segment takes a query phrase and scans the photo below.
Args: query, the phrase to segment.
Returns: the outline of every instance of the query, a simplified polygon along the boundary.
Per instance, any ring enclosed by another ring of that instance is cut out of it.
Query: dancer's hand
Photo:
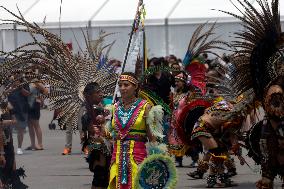
[[[6,163],[6,161],[4,155],[0,155],[0,167],[4,167]]]

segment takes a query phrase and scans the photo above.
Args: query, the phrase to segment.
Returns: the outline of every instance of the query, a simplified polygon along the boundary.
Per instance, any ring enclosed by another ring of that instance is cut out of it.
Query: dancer
[[[233,45],[239,49],[236,53],[244,60],[235,67],[238,72],[238,77],[242,79],[242,83],[238,83],[239,91],[243,91],[249,88],[253,89],[255,93],[255,97],[254,102],[259,102],[264,109],[266,113],[265,119],[254,126],[250,132],[248,141],[249,153],[257,163],[261,163],[262,177],[255,186],[259,189],[273,189],[273,179],[279,174],[283,179],[284,173],[284,141],[284,137],[283,133],[284,129],[283,123],[284,111],[284,91],[284,57],[283,53],[284,41],[284,34],[281,30],[279,4],[279,0],[272,0],[270,5],[266,0],[257,0],[256,6],[248,1],[238,1],[238,6],[244,8],[245,11],[240,11],[241,16],[224,11],[222,11],[241,20],[248,29],[242,32],[236,33],[238,40]]]
[[[0,107],[1,111],[0,130],[0,188],[8,189],[25,189],[29,187],[20,181],[20,176],[25,176],[25,171],[21,168],[16,170],[16,165],[12,133],[12,129],[11,127],[16,124],[16,120],[14,115],[11,114],[13,108],[9,102],[2,101]]]
[[[229,130],[223,130],[225,129],[220,130],[212,128],[212,130],[210,136],[214,138],[219,145],[223,146],[223,154],[227,156],[224,161],[224,165],[227,169],[228,171],[226,175],[227,176],[231,176],[229,177],[236,175],[236,169],[234,163],[229,156],[229,150],[231,146],[230,143],[231,143],[230,138],[231,136]],[[211,153],[205,151],[203,157],[203,158],[198,161],[198,165],[197,170],[189,173],[187,175],[195,179],[202,179],[204,175],[209,169],[209,162],[211,157]],[[218,83],[218,80],[224,78],[220,71],[218,71],[217,67],[210,69],[206,75],[207,75],[207,82],[208,95],[215,96],[219,93],[216,89],[213,84],[214,84]],[[221,99],[222,101],[222,97],[216,97],[213,101],[213,105]],[[197,133],[199,136],[199,134],[203,135],[203,133],[198,131]],[[218,123],[219,127],[223,127],[222,124]],[[224,145],[224,140],[228,143]],[[222,122],[224,123],[227,121],[223,120]],[[196,129],[197,125],[196,124],[194,129]],[[222,140],[220,140],[221,138],[222,136]],[[195,136],[192,137],[195,138]],[[214,93],[216,94],[211,94]],[[220,110],[221,112],[221,107]],[[199,128],[202,129],[204,128]]]
[[[187,95],[188,91],[187,81],[188,77],[187,76],[184,72],[181,72],[175,76],[175,91],[172,95],[172,112],[171,123],[168,136],[169,146],[168,144],[169,153],[176,156],[175,157],[179,167],[182,167],[182,160],[189,147],[185,144],[184,144],[179,135],[182,132],[177,130],[179,129],[183,129],[178,127],[179,126],[176,119],[178,116],[179,111],[182,107],[181,108],[181,103],[183,100],[188,94]],[[185,103],[182,104],[185,105]]]
[[[228,166],[228,152],[230,148],[226,145],[229,141],[223,141],[226,140],[231,139],[230,135],[232,131],[226,131],[226,129],[236,128],[240,128],[239,125],[242,119],[241,116],[237,118],[232,118],[231,114],[234,110],[234,106],[230,103],[226,101],[222,98],[217,98],[214,103],[214,105],[206,110],[203,116],[200,117],[193,130],[192,135],[192,140],[198,138],[202,143],[207,152],[208,150],[207,157],[202,160],[204,170],[198,170],[200,175],[209,168],[209,175],[207,181],[207,187],[212,188],[217,184],[217,177],[225,187],[231,187],[231,181],[225,173],[223,168],[226,160]],[[237,156],[241,159],[241,155],[239,149],[237,149],[233,152],[235,152]],[[229,132],[227,138],[224,138],[225,132]],[[235,139],[230,142],[237,146]],[[235,113],[236,116],[240,113]],[[233,168],[232,166],[228,168]]]
[[[87,111],[82,117],[82,130],[84,134],[85,139],[83,145],[82,150],[86,148],[88,149],[89,155],[87,159],[89,164],[90,171],[94,173],[93,178],[92,185],[92,189],[100,189],[107,188],[109,181],[109,171],[111,155],[111,146],[109,140],[107,131],[104,126],[105,122],[105,117],[109,116],[109,112],[103,108],[102,103],[103,98],[103,94],[98,83],[92,82],[87,84],[85,88],[83,93],[85,98]]]
[[[186,54],[183,62],[185,69],[191,77],[190,86],[190,91],[188,95],[185,99],[180,102],[184,106],[180,107],[179,114],[176,118],[180,128],[184,131],[179,133],[182,137],[185,144],[186,142],[191,148],[189,151],[195,156],[194,160],[197,161],[199,157],[198,158],[198,153],[202,150],[202,146],[198,140],[191,140],[191,136],[193,128],[195,123],[204,112],[205,109],[211,106],[212,96],[207,95],[208,91],[206,85],[206,68],[204,64],[205,63],[201,55],[204,52],[215,54],[213,51],[215,49],[223,49],[224,42],[215,39],[210,41],[208,38],[209,36],[213,35],[213,31],[215,27],[215,23],[206,31],[202,31],[207,24],[202,24],[197,27],[190,40]],[[200,160],[199,161],[199,168],[204,167]],[[200,174],[197,176],[201,177],[204,176]],[[199,43],[202,39],[203,43]]]
[[[175,84],[176,86],[175,91],[173,94],[172,101],[173,110],[172,114],[171,125],[168,136],[169,140],[169,146],[168,144],[169,153],[176,156],[176,161],[179,167],[184,166],[182,165],[183,155],[187,155],[191,156],[193,163],[192,161],[191,167],[198,163],[197,162],[199,158],[199,153],[202,149],[199,148],[201,147],[198,143],[194,143],[186,139],[187,135],[186,127],[190,128],[190,124],[188,115],[191,110],[188,109],[187,106],[190,106],[192,101],[191,97],[194,92],[193,86],[190,86],[188,76],[185,72],[181,72],[175,76]]]
[[[162,137],[161,133],[157,132],[152,128],[154,114],[157,115],[157,111],[149,105],[147,101],[137,97],[139,86],[138,80],[134,73],[126,72],[121,74],[119,81],[119,88],[121,95],[121,100],[114,105],[113,110],[113,117],[111,125],[112,132],[115,140],[111,163],[109,189],[130,189],[135,187],[135,178],[138,172],[139,166],[147,156],[146,145],[146,141],[156,142],[156,136]],[[162,120],[163,112],[160,108],[159,120]]]
[[[187,129],[192,130],[191,137],[192,142],[199,139],[206,151],[209,151],[199,163],[198,171],[189,176],[201,178],[209,167],[210,171],[207,183],[208,188],[214,187],[217,183],[217,176],[225,187],[231,186],[231,182],[223,170],[224,162],[227,158],[228,147],[220,140],[224,132],[225,125],[230,125],[228,128],[238,125],[238,121],[243,118],[237,116],[245,105],[246,104],[235,109],[233,105],[219,95],[228,94],[227,98],[234,101],[235,97],[233,92],[234,88],[230,86],[225,81],[229,80],[225,77],[226,71],[221,75],[224,77],[210,77],[217,81],[206,81],[205,80],[205,75],[206,69],[200,56],[201,49],[214,54],[213,49],[223,49],[222,45],[226,45],[226,43],[215,39],[212,41],[207,41],[208,37],[213,35],[215,26],[214,24],[206,31],[202,33],[203,28],[207,24],[201,24],[195,31],[189,44],[188,50],[183,62],[186,70],[190,73],[192,78],[191,84],[196,87],[193,99],[198,99],[198,95],[203,99],[209,99],[208,103],[212,102],[212,106],[204,111],[204,108],[198,115],[194,114],[195,119],[189,122],[195,124],[193,129]],[[200,106],[199,103],[203,104],[203,108],[206,103],[197,101],[196,103],[192,102],[191,108]],[[203,43],[199,44],[199,43],[203,38]]]

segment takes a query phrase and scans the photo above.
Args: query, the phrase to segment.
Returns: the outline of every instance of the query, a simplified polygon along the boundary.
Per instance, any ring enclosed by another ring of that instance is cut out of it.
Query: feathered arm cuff
[[[147,124],[152,135],[161,139],[164,137],[163,132],[163,120],[164,112],[162,106],[158,105],[153,107],[152,107],[147,116],[146,120],[146,124]]]

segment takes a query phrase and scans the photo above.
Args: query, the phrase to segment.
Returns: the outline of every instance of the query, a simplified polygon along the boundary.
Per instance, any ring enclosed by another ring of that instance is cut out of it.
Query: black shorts
[[[39,102],[35,102],[33,105],[33,107],[30,107],[28,113],[28,119],[35,120],[39,120],[40,118],[40,104]]]

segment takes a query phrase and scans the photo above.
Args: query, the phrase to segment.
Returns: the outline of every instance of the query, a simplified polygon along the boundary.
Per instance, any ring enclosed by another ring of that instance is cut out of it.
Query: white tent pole
[[[169,29],[168,22],[168,18],[165,18],[165,44],[166,56],[170,55],[169,54]]]
[[[92,21],[103,9],[110,0],[105,0],[105,1],[97,10],[91,17],[89,21],[89,27],[92,27]]]
[[[165,44],[166,56],[170,55],[169,54],[169,42],[170,44],[169,37],[169,27],[168,20],[171,15],[180,3],[181,1],[182,0],[178,0],[174,5],[167,15],[166,14],[165,23]]]
[[[3,30],[5,29],[1,30],[1,34],[2,42],[1,47],[2,49],[0,50],[5,51],[5,40],[6,42],[5,37],[5,30]]]
[[[18,31],[16,30],[17,26],[16,24],[13,24],[14,36],[14,48],[15,50],[18,46]]]
[[[36,0],[34,3],[23,12],[23,15],[26,15],[37,3],[41,0]]]
[[[92,25],[92,21],[103,9],[110,0],[105,0],[105,1],[97,10],[91,17],[88,22],[88,30],[90,39],[93,40],[93,36],[92,27],[93,27]]]
[[[92,26],[92,22],[90,19],[88,22],[87,32],[88,31],[89,40],[93,40]]]

